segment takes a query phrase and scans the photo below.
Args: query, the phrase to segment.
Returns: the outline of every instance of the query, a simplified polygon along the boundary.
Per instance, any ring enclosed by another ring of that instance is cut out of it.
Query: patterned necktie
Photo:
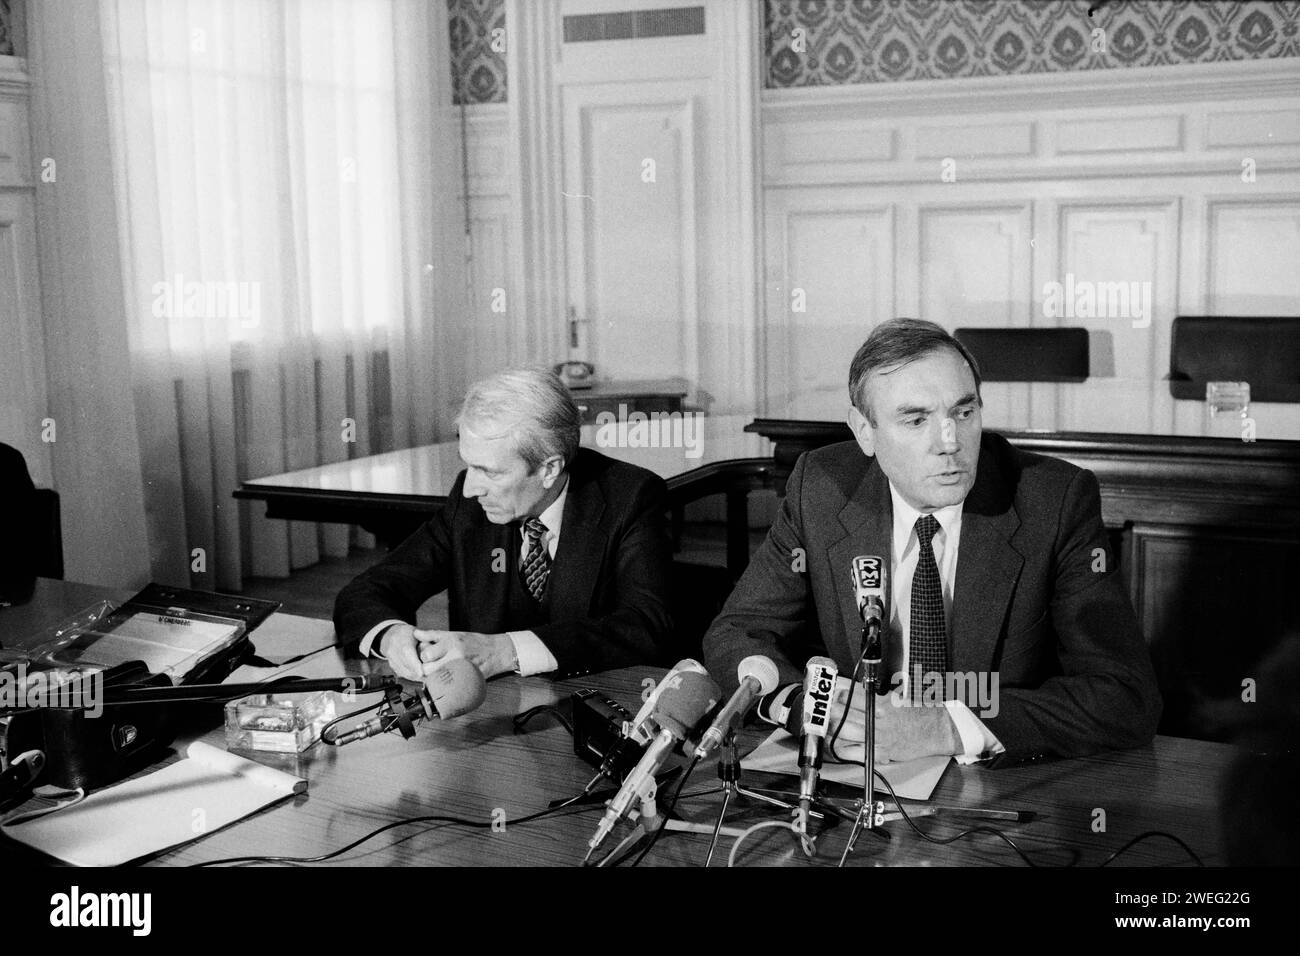
[[[522,583],[536,601],[540,602],[544,595],[551,567],[551,558],[543,540],[548,530],[545,524],[535,517],[531,517],[524,522],[523,528],[526,539],[526,547],[524,559],[520,569]]]
[[[933,673],[943,675],[947,670],[946,635],[944,606],[940,579],[931,540],[941,527],[934,515],[926,514],[917,519],[915,527],[919,542],[919,555],[911,586],[909,653],[909,672],[912,677],[911,696],[913,701],[921,702],[925,675]],[[922,680],[915,679],[919,672]],[[940,686],[946,685],[946,681],[941,681]]]

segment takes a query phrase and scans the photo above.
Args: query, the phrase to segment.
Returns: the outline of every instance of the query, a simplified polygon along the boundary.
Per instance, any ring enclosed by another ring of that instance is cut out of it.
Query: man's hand
[[[389,627],[382,635],[378,652],[389,664],[391,669],[398,677],[413,681],[422,681],[425,674],[419,652],[419,643],[416,638],[416,629],[408,624],[396,624]]]
[[[876,760],[883,763],[909,760],[932,755],[955,755],[963,752],[960,736],[945,706],[907,705],[896,693],[876,698]]]
[[[459,656],[468,659],[479,668],[485,679],[513,671],[515,664],[514,644],[507,634],[496,635],[457,631],[415,630],[414,635],[419,644],[418,652],[425,676],[449,660]]]
[[[959,734],[944,706],[909,706],[895,694],[875,698],[876,726],[876,747],[875,756],[877,763],[900,762],[925,756],[960,754],[963,750]],[[844,712],[846,702],[852,697],[848,715],[839,736],[835,750],[842,759],[862,761],[865,757],[865,696],[860,686],[851,689],[846,686],[837,689],[832,704],[828,743]]]

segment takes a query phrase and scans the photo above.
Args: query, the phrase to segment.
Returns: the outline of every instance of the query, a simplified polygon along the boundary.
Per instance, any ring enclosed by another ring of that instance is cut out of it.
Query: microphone
[[[32,787],[45,767],[46,759],[44,751],[35,749],[18,754],[0,774],[0,806]]]
[[[878,556],[859,555],[852,560],[852,578],[859,616],[869,630],[873,629],[878,633],[885,625],[887,570],[884,560]]]
[[[486,685],[482,674],[472,662],[463,658],[454,658],[426,677],[424,688],[416,695],[402,695],[396,705],[385,703],[374,717],[358,725],[353,729],[334,738],[334,746],[341,746],[386,732],[396,724],[432,718],[451,719],[475,710],[482,704],[486,696]]]
[[[822,766],[824,744],[830,718],[832,700],[839,668],[829,657],[818,656],[809,659],[806,665],[803,686],[802,728],[798,764],[800,771],[799,806],[798,823],[806,833],[808,817]]]
[[[707,670],[696,660],[688,658],[680,661],[665,675],[647,698],[632,721],[625,721],[622,729],[625,738],[637,743],[646,744],[654,734],[654,729],[651,724],[651,718],[661,696],[678,675],[689,672],[709,676]]]
[[[653,725],[652,739],[641,759],[624,781],[617,794],[607,805],[606,811],[589,843],[588,857],[612,831],[615,825],[631,811],[635,802],[650,794],[655,784],[655,774],[677,745],[689,737],[696,726],[716,704],[721,695],[720,687],[706,674],[687,667],[679,671],[675,667],[659,694],[648,722]],[[682,664],[700,665],[693,661],[683,661]]]
[[[723,741],[725,736],[759,698],[775,690],[779,681],[779,674],[775,664],[768,656],[754,655],[742,660],[737,669],[740,685],[729,701],[720,709],[696,748],[695,754],[699,759],[707,758]]]

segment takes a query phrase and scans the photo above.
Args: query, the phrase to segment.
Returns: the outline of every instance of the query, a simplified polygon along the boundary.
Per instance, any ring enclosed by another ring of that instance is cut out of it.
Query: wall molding
[[[957,183],[1121,181],[1213,176],[1239,178],[1244,158],[1252,158],[1260,184],[1300,170],[1300,59],[977,79],[961,82],[931,81],[769,91],[763,94],[764,187],[787,188],[823,185],[909,185],[953,182],[941,178],[942,164],[954,160]],[[899,88],[922,88],[919,96],[899,96]]]
[[[973,112],[1035,111],[1054,109],[1204,102],[1238,99],[1295,98],[1300,80],[1300,57],[1218,63],[973,78],[762,90],[761,99],[765,119],[806,118],[810,112],[822,118],[856,119]]]

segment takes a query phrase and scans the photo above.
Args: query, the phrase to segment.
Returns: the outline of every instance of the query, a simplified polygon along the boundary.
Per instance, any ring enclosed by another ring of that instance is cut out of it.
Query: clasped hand
[[[875,758],[877,763],[899,762],[926,756],[960,754],[963,750],[960,737],[946,707],[940,706],[912,704],[895,694],[875,697],[876,736]],[[865,732],[866,728],[865,695],[861,686],[838,686],[833,700],[828,738],[834,733],[848,704],[848,712],[836,744],[836,753],[842,760],[862,762],[865,758]]]
[[[406,624],[391,626],[383,635],[379,650],[397,676],[414,681],[420,681],[451,659],[461,657],[470,660],[487,679],[513,669],[514,654],[512,641],[506,634],[492,635],[472,632],[419,629]]]

